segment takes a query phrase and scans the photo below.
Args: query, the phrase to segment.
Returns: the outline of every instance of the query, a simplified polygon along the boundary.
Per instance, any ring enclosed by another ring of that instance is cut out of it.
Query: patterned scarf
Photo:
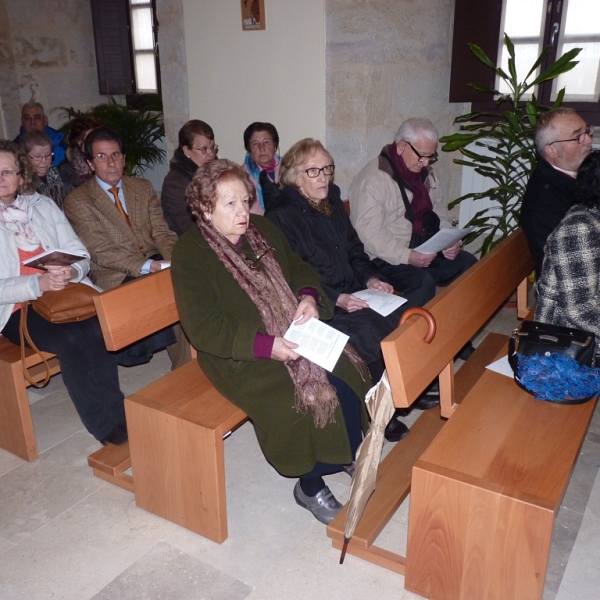
[[[203,219],[198,219],[198,226],[204,238],[228,271],[257,307],[269,335],[283,337],[292,321],[298,302],[286,281],[279,265],[273,256],[270,247],[261,232],[251,222],[246,233],[246,238],[255,255],[255,260],[248,259],[225,238]],[[329,423],[335,422],[334,413],[338,403],[335,389],[328,381],[325,370],[301,356],[298,360],[284,362],[295,387],[295,409],[301,413],[312,412],[316,428],[323,428]]]
[[[48,170],[45,179],[43,180],[36,176],[35,178],[36,190],[39,194],[50,197],[62,211],[63,207],[64,201],[66,195],[62,180],[57,168],[52,165]]]
[[[82,151],[76,146],[71,148],[67,149],[67,157],[69,162],[80,179],[82,183],[90,179],[93,174]]]
[[[23,195],[18,195],[12,204],[6,204],[0,200],[0,221],[4,223],[8,231],[14,233],[17,247],[22,250],[27,251],[37,250],[41,244],[30,223],[28,212],[28,206],[31,196]]]

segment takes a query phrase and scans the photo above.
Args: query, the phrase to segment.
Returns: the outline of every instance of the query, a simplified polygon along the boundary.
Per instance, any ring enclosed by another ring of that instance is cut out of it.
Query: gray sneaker
[[[313,497],[305,495],[300,486],[299,480],[295,485],[293,493],[296,503],[300,506],[310,511],[317,520],[325,524],[329,524],[340,511],[344,507],[337,500],[327,486],[322,489]]]

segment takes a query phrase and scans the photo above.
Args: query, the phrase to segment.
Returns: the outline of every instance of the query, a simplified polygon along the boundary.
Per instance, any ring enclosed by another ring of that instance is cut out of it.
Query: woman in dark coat
[[[178,309],[185,332],[198,351],[198,362],[217,390],[249,415],[266,458],[282,475],[300,478],[294,489],[294,499],[322,522],[329,523],[341,508],[321,477],[348,468],[361,441],[361,428],[367,424],[363,399],[371,383],[363,363],[348,347],[331,375],[294,352],[297,346],[282,337],[292,321],[305,322],[311,317],[330,318],[332,307],[313,270],[292,252],[283,234],[265,218],[250,214],[250,206],[256,197],[256,190],[248,174],[229,160],[214,160],[198,170],[188,190],[188,202],[197,224],[182,236],[175,247],[172,258],[172,275]],[[362,376],[354,365],[364,368]]]
[[[164,217],[170,229],[180,236],[193,225],[192,216],[188,209],[186,202],[186,189],[198,168],[215,158],[218,148],[215,144],[213,130],[207,123],[195,119],[185,123],[178,133],[179,144],[170,163],[170,169],[163,183],[161,198]]]
[[[373,381],[379,381],[385,368],[381,348],[381,341],[398,326],[400,316],[406,308],[414,304],[409,301],[385,318],[369,308],[367,303],[352,294],[367,287],[391,294],[394,290],[383,275],[369,259],[340,198],[340,189],[333,183],[334,161],[330,154],[319,141],[308,138],[295,143],[282,159],[281,176],[282,191],[273,208],[269,208],[265,216],[274,222],[285,234],[293,250],[316,270],[321,279],[321,284],[335,307],[333,319],[327,323],[350,336],[350,342],[368,365]],[[400,421],[393,419],[386,430],[387,440],[396,441],[408,434],[408,428]]]

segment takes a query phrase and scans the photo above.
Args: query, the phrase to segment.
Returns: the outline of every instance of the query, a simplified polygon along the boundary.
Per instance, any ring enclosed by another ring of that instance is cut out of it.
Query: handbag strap
[[[508,361],[511,368],[515,376],[517,376],[518,370],[518,355],[516,351],[516,346],[517,330],[514,330],[508,341]]]
[[[19,330],[20,339],[21,359],[23,371],[23,375],[30,385],[37,388],[43,388],[49,381],[51,376],[49,363],[42,353],[33,342],[29,333],[27,325],[27,315],[29,302],[23,302],[21,308]],[[45,375],[43,381],[40,383],[36,382],[29,372],[25,360],[25,340],[34,351],[40,356],[45,368]]]

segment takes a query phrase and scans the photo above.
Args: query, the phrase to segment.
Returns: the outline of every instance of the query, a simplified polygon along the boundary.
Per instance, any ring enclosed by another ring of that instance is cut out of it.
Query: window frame
[[[481,47],[494,64],[498,64],[503,0],[456,0],[455,7],[452,47],[451,77],[449,95],[449,102],[471,102],[473,112],[492,111],[496,109],[496,102],[492,100],[482,100],[482,93],[468,86],[471,81],[494,89],[496,82],[494,72],[478,60],[472,53],[467,44],[474,43]],[[543,47],[549,45],[553,24],[557,22],[563,27],[562,1],[547,0],[545,10],[547,14],[543,30]],[[564,101],[561,106],[573,108],[590,124],[600,125],[600,101]],[[536,93],[539,102],[547,107],[551,105],[552,80],[541,84]],[[556,61],[558,44],[556,42],[539,68],[543,71]]]
[[[131,7],[130,0],[91,0],[92,17],[99,90],[100,95],[127,95],[151,92],[139,92],[136,79],[131,21]],[[158,21],[156,17],[156,0],[148,0],[144,3],[152,6],[153,23],[154,57],[158,95],[161,96],[161,88],[160,65],[158,47]]]

